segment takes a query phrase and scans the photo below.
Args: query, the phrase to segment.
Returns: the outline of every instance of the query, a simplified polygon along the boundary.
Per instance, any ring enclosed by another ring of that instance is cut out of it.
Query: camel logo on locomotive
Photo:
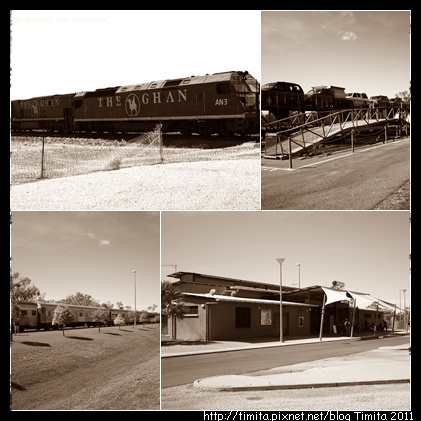
[[[136,94],[130,94],[126,99],[125,105],[126,111],[126,112],[130,117],[138,115],[140,110],[140,101]]]
[[[30,109],[31,115],[32,117],[37,118],[41,116],[41,110],[44,108],[60,107],[60,100],[57,98],[52,98],[50,99],[45,99],[29,101],[23,101],[20,105],[21,109]]]
[[[35,118],[39,117],[40,114],[39,105],[38,101],[34,101],[31,107],[31,111],[32,117],[36,117]]]
[[[161,91],[150,93],[143,93],[140,97],[136,94],[132,93],[127,96],[124,103],[126,114],[130,117],[135,117],[139,115],[141,106],[146,106],[155,104],[170,103],[178,104],[187,101],[187,89],[183,90],[171,91],[165,92]],[[117,95],[114,97],[102,97],[98,98],[98,108],[109,107],[120,107],[122,104],[122,100],[121,96]]]

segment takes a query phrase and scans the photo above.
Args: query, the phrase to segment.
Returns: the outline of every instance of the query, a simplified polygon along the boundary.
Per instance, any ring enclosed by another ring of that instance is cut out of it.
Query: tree
[[[101,307],[109,310],[113,309],[114,305],[114,304],[109,301],[107,303],[103,303],[102,302]]]
[[[30,284],[32,281],[26,277],[22,277],[19,272],[15,272],[11,277],[11,299],[18,301],[28,301],[35,302],[38,300],[43,300],[45,295],[40,293],[39,289],[35,286]]]
[[[165,315],[168,317],[174,316],[179,319],[184,319],[184,300],[182,292],[171,282],[167,280],[162,280],[161,285],[161,314]]]
[[[125,319],[122,314],[119,313],[114,319],[114,324],[119,326],[119,330],[120,330],[120,326],[125,324]]]
[[[155,312],[155,311],[158,306],[156,304],[152,304],[154,305],[147,307],[147,310],[151,312]]]
[[[136,311],[136,314],[134,310],[130,311],[129,310],[128,317],[130,322],[133,323],[133,328],[134,326],[135,316],[136,318],[136,323],[138,320],[138,315]]]
[[[121,302],[117,302],[116,305],[117,308],[121,310],[124,309],[123,303]]]
[[[58,328],[62,327],[63,335],[64,336],[65,336],[64,329],[64,327],[72,322],[74,317],[73,314],[67,305],[63,304],[59,304],[55,309],[53,315],[52,325],[58,325]]]
[[[139,318],[139,322],[142,324],[143,324],[149,320],[149,314],[147,312],[143,311],[140,314]]]
[[[60,303],[64,303],[73,305],[92,306],[98,307],[100,306],[99,301],[94,299],[91,295],[87,294],[84,294],[80,292],[75,292],[77,293],[73,295],[69,295],[64,299],[59,301]]]
[[[93,321],[97,322],[98,328],[100,333],[100,328],[101,324],[107,325],[110,321],[109,310],[103,307],[100,307],[92,313],[93,319]]]
[[[19,306],[16,301],[12,301],[11,306],[11,323],[12,321],[13,330],[11,336],[11,340],[13,340],[13,332],[18,335],[19,333],[19,322],[21,318],[21,310]]]

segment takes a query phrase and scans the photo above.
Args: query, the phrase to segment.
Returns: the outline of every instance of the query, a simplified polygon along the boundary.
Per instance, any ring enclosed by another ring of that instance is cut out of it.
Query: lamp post
[[[300,290],[300,263],[295,264],[298,266],[298,286]]]
[[[404,328],[405,332],[407,332],[407,328],[406,315],[406,304],[405,295],[406,289],[402,289],[404,296]]]
[[[279,262],[280,266],[280,342],[283,343],[283,326],[282,307],[282,263],[283,263],[285,259],[283,258],[277,258],[276,260]]]
[[[400,323],[399,322],[399,327],[403,326],[402,325],[402,313],[401,296],[401,291],[403,290],[399,289],[399,317],[400,315],[399,319]]]
[[[136,270],[132,270],[132,273],[134,273],[134,329],[136,326]]]

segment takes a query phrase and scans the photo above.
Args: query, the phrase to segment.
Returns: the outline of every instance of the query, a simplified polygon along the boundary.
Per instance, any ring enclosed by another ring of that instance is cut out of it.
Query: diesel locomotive
[[[175,132],[189,135],[193,133],[204,135],[218,134],[223,135],[242,135],[259,133],[260,124],[259,105],[260,87],[258,81],[246,71],[230,71],[226,72],[159,81],[101,89],[92,91],[32,98],[23,100],[12,100],[11,105],[11,132],[19,132],[43,130],[50,132],[67,133],[83,133],[100,132],[115,133],[146,132],[154,129],[157,124],[162,124],[162,132]]]

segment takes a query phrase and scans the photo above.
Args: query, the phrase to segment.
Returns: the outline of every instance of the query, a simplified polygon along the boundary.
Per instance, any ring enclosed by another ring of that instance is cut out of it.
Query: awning
[[[322,288],[326,295],[326,298],[325,305],[340,301],[349,301],[353,300],[353,298],[349,293],[349,292],[345,290],[341,290],[324,287],[322,287]]]
[[[389,303],[373,297],[367,294],[359,294],[351,291],[334,289],[325,287],[322,288],[326,295],[326,300],[325,305],[340,301],[346,301],[353,302],[355,306],[361,309],[374,310],[384,312],[389,312],[394,311],[395,307]]]
[[[231,302],[253,303],[262,304],[280,305],[280,300],[273,300],[257,299],[241,297],[230,296],[213,294],[206,293],[208,294],[188,293],[184,292],[183,295],[204,298],[208,300]],[[311,304],[282,301],[282,305],[305,307],[320,307],[317,305]]]

